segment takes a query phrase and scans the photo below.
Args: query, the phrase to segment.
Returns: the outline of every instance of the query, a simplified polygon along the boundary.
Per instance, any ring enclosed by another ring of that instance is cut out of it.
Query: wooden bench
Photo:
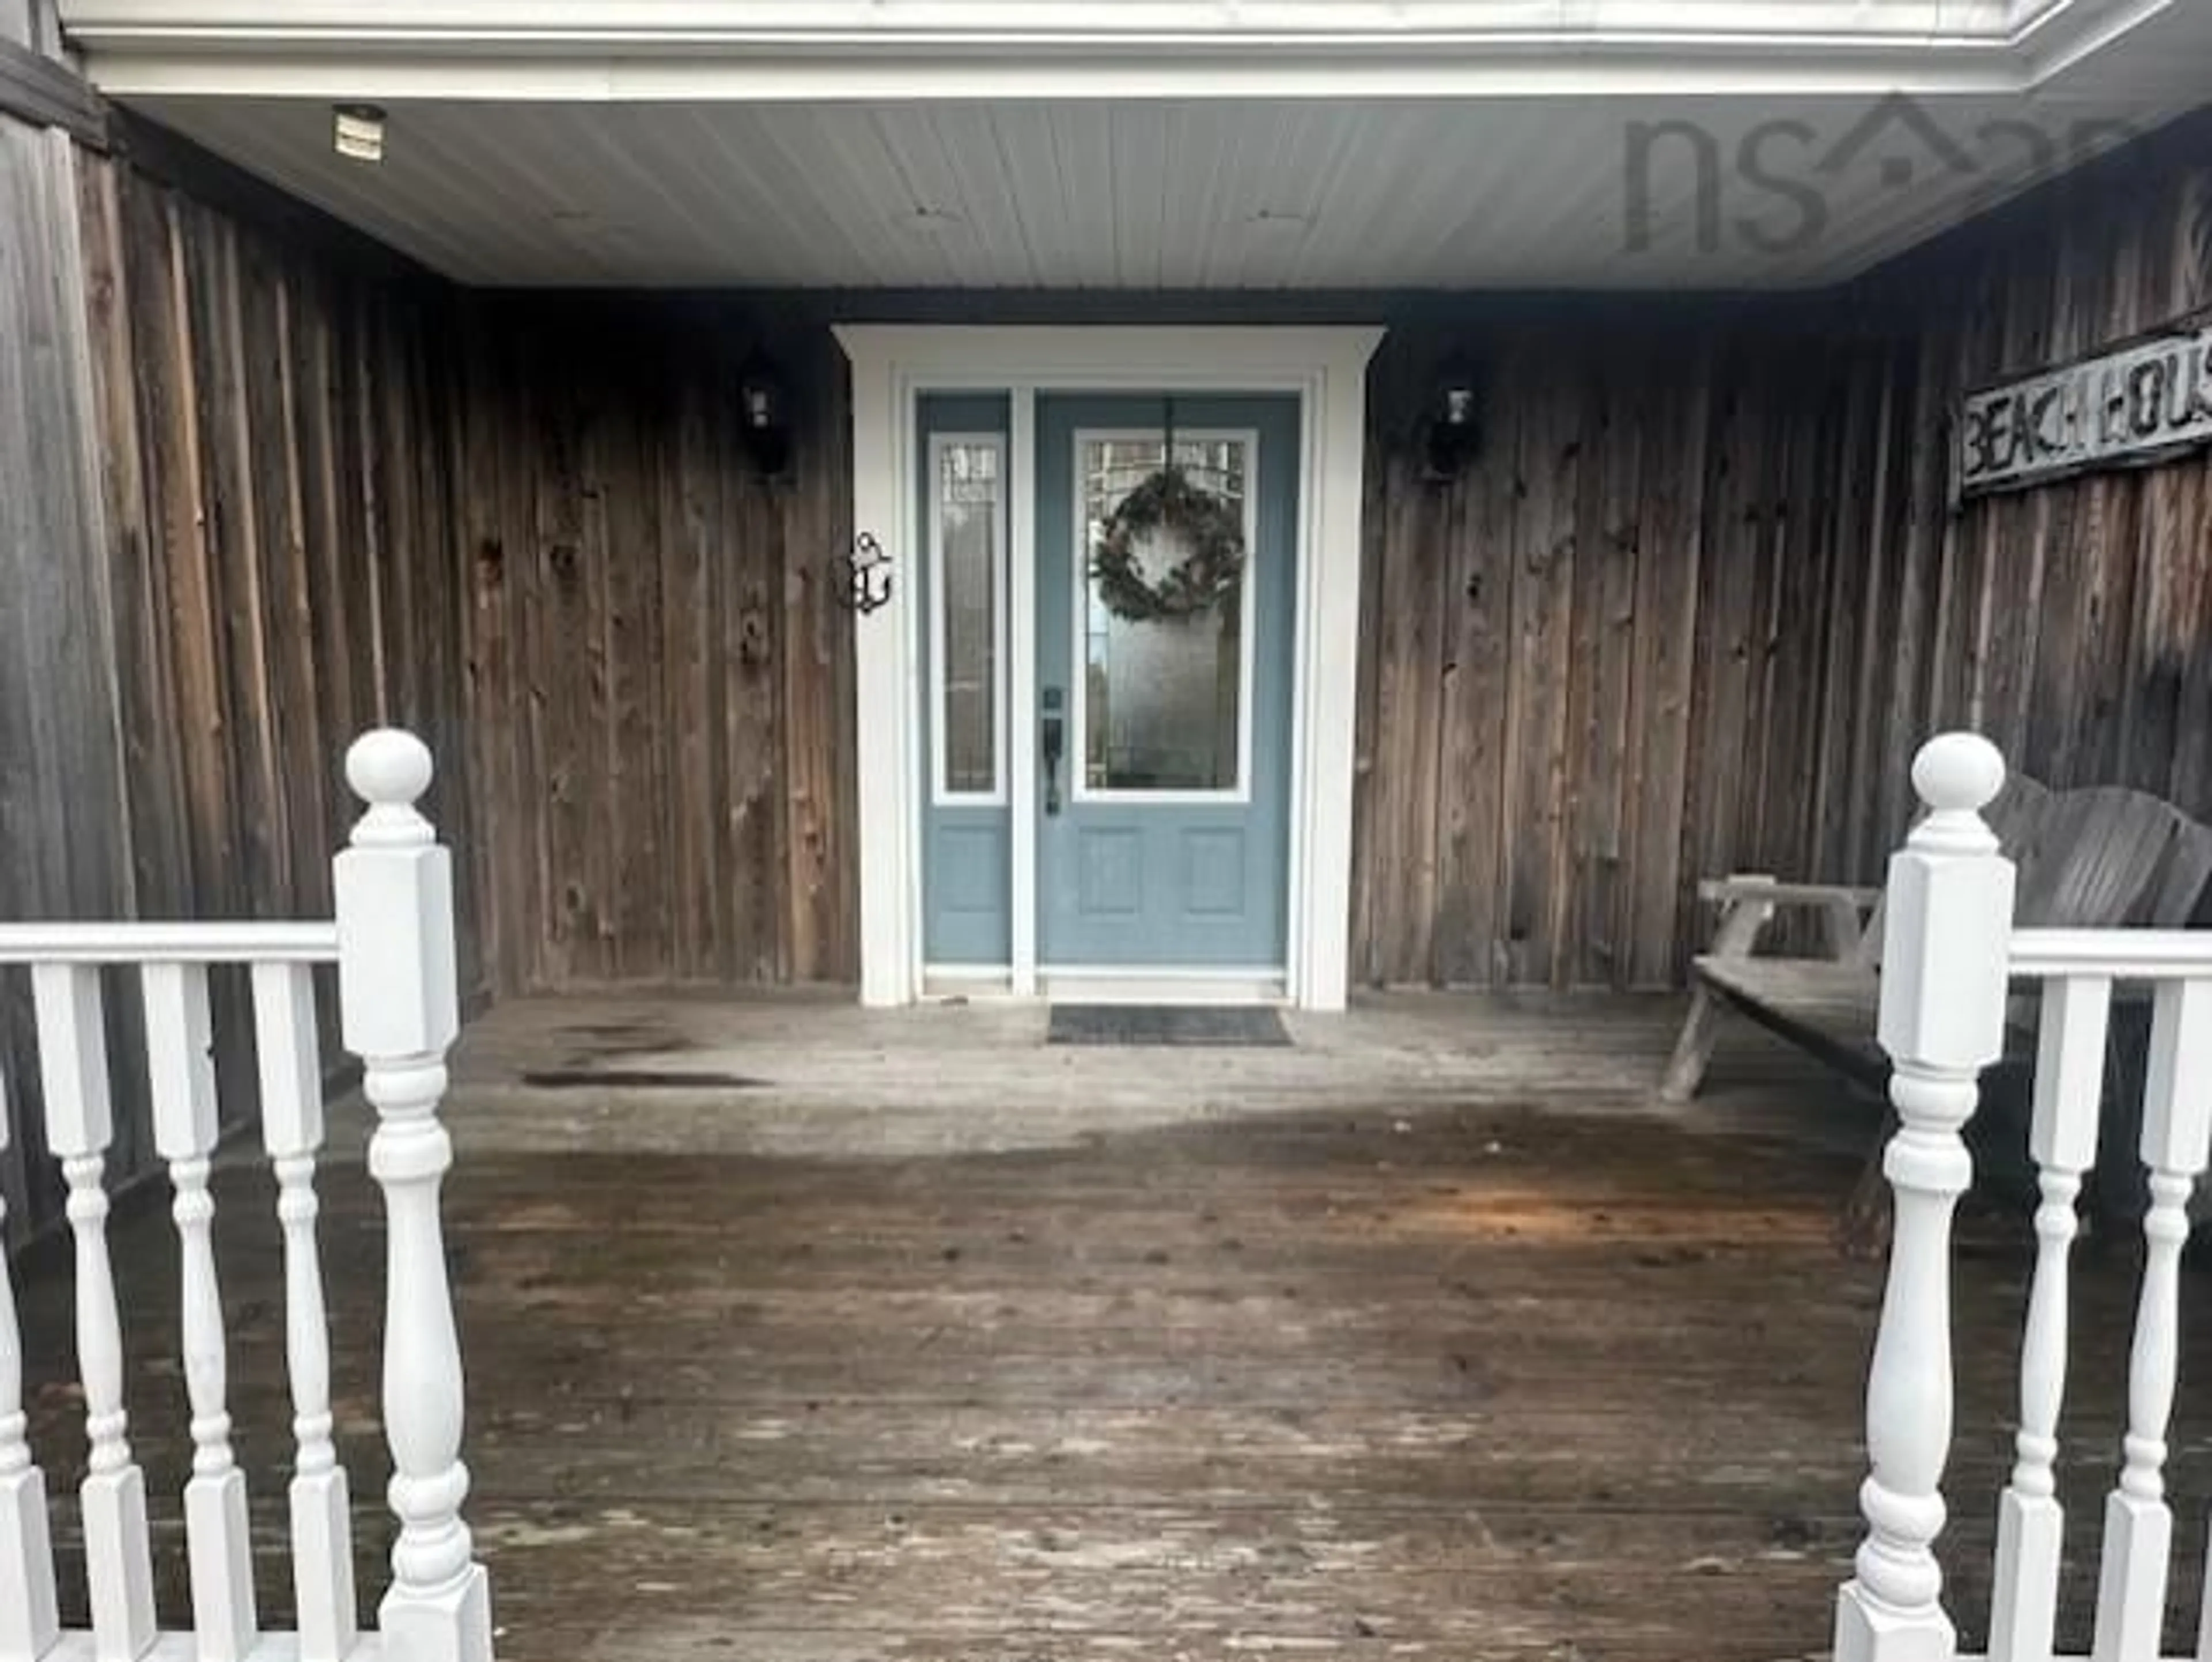
[[[1680,1104],[1695,1095],[1709,1065],[1723,1009],[1736,1010],[1872,1089],[1882,1088],[1889,1066],[1875,1040],[1882,914],[1881,891],[1832,885],[1784,883],[1762,875],[1738,875],[1699,885],[1701,897],[1721,908],[1711,949],[1694,960],[1692,1006],[1660,1085],[1662,1099]],[[2212,831],[2157,798],[2114,786],[2057,792],[2016,774],[1984,816],[2018,869],[2016,915],[2021,927],[2184,927],[2193,919],[2212,876]],[[1756,950],[1769,925],[1784,909],[1820,917],[1826,950],[1822,956],[1759,956]],[[2033,1040],[2033,1009],[2019,1006],[2011,1045],[2024,1054]]]

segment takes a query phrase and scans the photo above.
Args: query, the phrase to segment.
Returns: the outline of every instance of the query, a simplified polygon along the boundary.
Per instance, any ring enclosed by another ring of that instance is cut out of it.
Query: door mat
[[[1268,1007],[1056,1004],[1051,1006],[1046,1043],[1055,1045],[1144,1046],[1285,1046],[1293,1043],[1277,1010]]]

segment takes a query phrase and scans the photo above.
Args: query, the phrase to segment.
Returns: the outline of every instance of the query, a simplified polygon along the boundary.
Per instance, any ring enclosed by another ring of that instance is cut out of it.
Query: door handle
[[[1065,749],[1065,731],[1061,689],[1055,687],[1042,689],[1043,713],[1040,725],[1041,749],[1045,774],[1044,812],[1049,816],[1056,816],[1060,811],[1059,770]]]

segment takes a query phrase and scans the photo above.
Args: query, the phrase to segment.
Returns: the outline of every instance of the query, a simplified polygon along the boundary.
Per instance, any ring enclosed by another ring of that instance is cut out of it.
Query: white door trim
[[[1294,392],[1301,397],[1301,443],[1291,798],[1287,998],[1303,1009],[1342,1009],[1347,980],[1366,365],[1382,332],[1371,326],[1033,326],[842,325],[834,331],[852,366],[854,531],[872,531],[894,560],[890,601],[872,614],[855,614],[862,1003],[878,1007],[913,1003],[922,992],[921,710],[919,609],[911,604],[910,573],[922,545],[915,510],[917,397],[925,391],[1004,391],[1012,395],[1008,547],[1018,604],[1035,557],[1034,468],[1024,464],[1037,390]],[[1034,790],[1035,664],[1014,663],[1010,686],[1014,834],[1014,991],[1034,989],[1035,849],[1023,859],[1024,785]]]
[[[1032,998],[1037,994],[1036,883],[1037,853],[1035,804],[1037,787],[1036,631],[1032,622],[1012,629],[1006,688],[1009,703],[1012,801],[1023,808],[1010,814],[1010,878],[1013,907],[1010,919],[1010,990],[1016,997]],[[1009,616],[1032,621],[1037,612],[1034,510],[1036,472],[1035,389],[1018,385],[1011,391],[1008,426],[1012,455],[1009,475],[1009,501],[1019,506],[1006,546],[1012,565]]]

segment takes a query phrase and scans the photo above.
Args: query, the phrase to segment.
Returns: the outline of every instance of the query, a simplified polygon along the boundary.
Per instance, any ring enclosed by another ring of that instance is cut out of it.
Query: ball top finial
[[[1978,812],[1996,798],[2007,775],[2002,754],[1994,744],[1977,733],[1961,731],[1942,734],[1923,746],[1913,764],[1911,779],[1921,798],[1938,812]]]
[[[348,782],[354,793],[371,807],[409,807],[428,789],[433,776],[433,758],[428,747],[412,733],[396,728],[381,728],[367,732],[355,741],[347,752],[344,767]]]

